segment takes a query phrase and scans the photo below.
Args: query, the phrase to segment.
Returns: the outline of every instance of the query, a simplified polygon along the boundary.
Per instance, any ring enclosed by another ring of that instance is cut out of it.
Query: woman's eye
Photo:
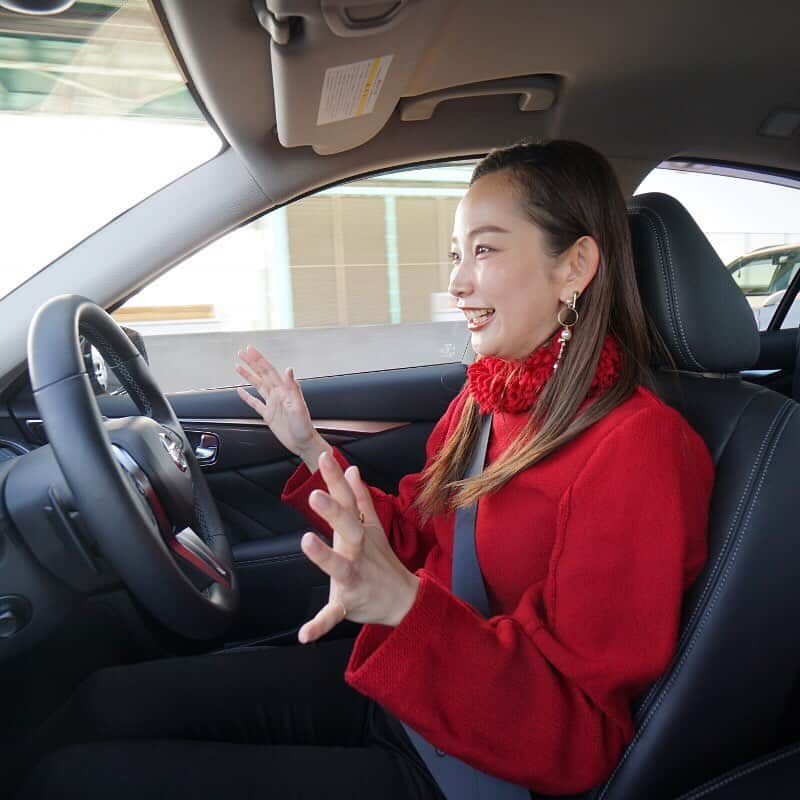
[[[454,264],[458,263],[459,259],[459,254],[455,252],[450,252],[448,256],[449,261]]]
[[[484,245],[476,245],[475,250],[475,255],[481,255],[487,253],[491,251],[491,247]]]

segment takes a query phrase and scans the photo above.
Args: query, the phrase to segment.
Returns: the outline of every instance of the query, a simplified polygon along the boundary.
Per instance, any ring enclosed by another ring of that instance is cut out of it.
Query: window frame
[[[796,171],[779,168],[759,166],[730,161],[689,156],[673,157],[662,162],[648,172],[640,183],[655,169],[667,169],[686,172],[702,173],[760,182],[794,189],[800,191],[800,171]],[[788,285],[767,326],[760,334],[777,330],[781,330],[781,326],[800,290],[800,270],[798,270]],[[743,258],[750,254],[743,254]]]
[[[775,311],[765,331],[770,331],[781,330],[783,322],[795,300],[800,292],[800,269],[798,269],[788,284],[783,296],[776,307]]]

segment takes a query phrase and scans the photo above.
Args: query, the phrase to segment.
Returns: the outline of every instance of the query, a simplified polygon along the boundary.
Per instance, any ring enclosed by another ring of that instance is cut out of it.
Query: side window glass
[[[769,178],[740,170],[698,164],[666,163],[651,172],[637,189],[635,194],[655,191],[672,195],[684,205],[706,235],[749,303],[759,329],[764,330],[768,327],[778,305],[800,265],[800,184],[794,185],[781,177],[770,183]],[[783,328],[796,328],[800,323],[800,299],[795,299],[781,324]]]
[[[732,276],[745,295],[762,295],[770,293],[773,289],[776,266],[772,257],[752,257],[741,259],[741,263],[730,271]]]
[[[240,381],[233,369],[237,350],[249,344],[257,346],[281,368],[292,366],[301,378],[461,361],[470,336],[447,291],[450,264],[447,256],[455,209],[468,184],[472,164],[459,163],[399,171],[339,185],[267,214],[215,241],[142,289],[114,313],[117,322],[141,334],[151,366],[162,387],[169,392],[230,386]]]

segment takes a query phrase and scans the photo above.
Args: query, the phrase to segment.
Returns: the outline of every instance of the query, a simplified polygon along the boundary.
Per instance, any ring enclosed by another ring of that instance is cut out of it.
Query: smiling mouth
[[[470,331],[475,331],[482,328],[493,318],[495,311],[493,308],[484,308],[480,309],[461,309],[467,318],[467,326]]]

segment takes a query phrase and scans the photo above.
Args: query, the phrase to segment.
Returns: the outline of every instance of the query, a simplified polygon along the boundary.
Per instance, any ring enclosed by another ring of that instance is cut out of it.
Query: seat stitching
[[[672,333],[673,338],[680,347],[679,338],[675,329],[672,310],[672,300],[669,287],[667,274],[663,263],[661,246],[659,233],[653,221],[646,214],[644,209],[630,209],[629,213],[634,216],[641,217],[650,228],[654,234],[656,241],[656,250],[661,280],[664,287],[664,296],[667,303],[667,317]]]
[[[215,539],[222,537],[222,534],[218,532],[216,526],[211,524],[206,517],[205,501],[199,497],[199,492],[195,491],[193,507],[194,514],[200,528],[200,536],[207,545],[210,547]]]
[[[669,237],[666,224],[660,214],[654,209],[647,207],[640,207],[635,211],[629,213],[640,213],[647,219],[656,235],[657,239],[660,245],[662,237],[647,214],[653,215],[659,223],[663,231],[663,246],[666,251],[667,261],[669,272],[669,281],[665,281],[666,288],[670,295],[670,308],[675,317],[681,335],[677,337],[672,321],[672,315],[670,314],[671,327],[677,343],[681,346],[689,360],[700,370],[706,369],[696,358],[689,344],[682,321],[677,293],[677,276],[672,258]]]
[[[758,761],[737,769],[732,772],[720,777],[705,785],[683,796],[678,800],[696,800],[719,788],[728,785],[738,779],[744,777],[757,771],[772,765],[784,759],[800,752],[800,745],[796,745],[787,750],[778,754],[774,754],[767,759],[762,761]]]
[[[128,369],[127,362],[123,360],[111,343],[93,326],[86,322],[81,322],[79,328],[89,341],[97,347],[114,372],[119,376],[125,387],[133,394],[138,406],[146,416],[152,417],[152,406],[148,397],[144,390]]]
[[[753,507],[756,502],[777,444],[777,439],[773,439],[772,448],[752,498],[746,519],[740,529],[736,544],[731,554],[721,580],[715,589],[709,607],[704,611],[703,616],[686,650],[671,671],[667,682],[660,697],[653,707],[649,710],[628,747],[603,788],[598,800],[602,800],[615,776],[627,759],[635,745],[640,738],[652,718],[665,699],[697,641],[699,635],[707,621],[724,586],[730,571],[736,559],[742,539],[741,534],[746,530]],[[771,431],[777,419],[781,417],[783,410],[789,406],[788,402],[783,404],[773,419],[773,423],[765,436],[765,441],[769,439]],[[785,418],[780,429],[783,430],[794,412],[793,409]]]
[[[680,311],[680,305],[678,299],[678,284],[677,275],[672,258],[670,240],[666,224],[663,218],[656,209],[648,207],[646,210],[657,218],[663,229],[664,239],[666,247],[669,269],[672,277],[671,288],[673,295],[674,305],[674,309],[684,346],[695,366],[700,369],[704,369],[703,365],[699,363],[693,352],[684,328]]]
[[[780,429],[774,437],[764,468],[749,504],[749,509],[744,522],[739,531],[736,543],[730,555],[727,565],[720,581],[713,593],[709,606],[704,612],[701,620],[693,634],[691,641],[677,664],[671,669],[669,678],[658,700],[648,712],[609,778],[602,788],[597,800],[603,800],[616,776],[646,729],[650,721],[667,696],[698,639],[699,635],[706,623],[726,582],[728,576],[735,561],[754,506],[755,506],[779,440],[779,434],[784,429],[797,409],[793,407],[788,414],[783,414],[784,410],[795,404],[791,401],[787,401],[779,408],[763,441],[767,441],[777,421],[783,417]]]
[[[780,413],[776,413],[768,430],[758,449],[756,458],[747,479],[746,490],[741,496],[723,544],[715,560],[708,577],[704,584],[700,595],[696,602],[676,647],[676,652],[680,651],[692,634],[692,627],[697,616],[701,611],[708,595],[715,583],[716,576],[728,550],[728,544],[740,518],[743,505],[755,472],[763,456],[763,452],[770,437],[772,428],[776,423]],[[656,681],[642,702],[640,708],[644,709],[658,690],[663,686],[662,682]],[[753,395],[741,413],[743,414],[758,395]]]
[[[295,554],[289,554],[277,556],[264,557],[260,558],[241,561],[236,561],[237,568],[243,568],[262,565],[265,564],[280,563],[292,560],[298,560],[307,558],[303,553],[299,553]]]

